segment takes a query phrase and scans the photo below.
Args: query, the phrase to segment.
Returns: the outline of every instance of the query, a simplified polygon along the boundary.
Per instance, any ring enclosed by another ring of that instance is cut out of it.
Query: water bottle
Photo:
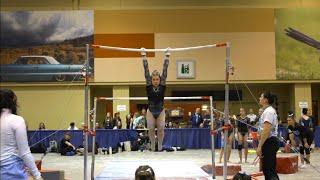
[[[112,155],[112,147],[109,147],[109,155]]]

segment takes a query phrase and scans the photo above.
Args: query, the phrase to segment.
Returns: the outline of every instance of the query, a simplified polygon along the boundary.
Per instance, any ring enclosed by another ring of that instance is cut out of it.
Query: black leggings
[[[306,155],[309,155],[310,153],[310,147],[309,148],[305,148],[303,143],[300,145],[300,154],[303,155],[304,155],[304,151]],[[307,144],[310,146],[311,146],[312,142],[313,142],[313,138],[307,138]],[[302,139],[301,142],[303,142],[303,141]]]
[[[68,146],[65,148],[60,150],[61,155],[65,155],[69,152],[74,152],[75,154],[75,149],[74,151],[73,147]]]
[[[279,178],[276,171],[276,156],[277,152],[279,149],[279,141],[277,137],[269,137],[265,142],[262,147],[262,157],[263,155],[262,164],[262,168],[265,178],[265,180],[279,180]]]

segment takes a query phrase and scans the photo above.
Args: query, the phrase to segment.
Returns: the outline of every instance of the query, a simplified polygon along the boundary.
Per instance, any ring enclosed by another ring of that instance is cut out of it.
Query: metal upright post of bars
[[[95,145],[96,135],[95,137],[96,133],[96,114],[97,110],[96,112],[97,104],[97,97],[95,97],[94,100],[93,119],[92,131],[93,135],[92,138],[93,136],[92,143],[92,155],[91,172],[91,180],[94,180],[94,176],[95,162]]]
[[[88,82],[89,70],[89,58],[90,60],[89,53],[89,44],[86,44],[86,55],[87,57],[85,65],[85,90],[84,99],[85,97],[84,104],[84,126],[87,127],[88,127],[89,122],[88,115],[88,98],[89,86]],[[84,180],[87,180],[87,164],[88,146],[88,136],[87,132],[84,131]]]
[[[229,83],[230,65],[230,48],[231,44],[228,42],[227,41],[226,48],[226,70],[225,95],[225,104],[224,111],[225,117],[224,124],[227,125],[229,124]],[[224,130],[224,159],[223,174],[224,180],[228,179],[227,178],[227,145],[228,133],[228,129]]]
[[[212,179],[216,179],[215,176],[215,136],[212,132],[211,134],[211,142],[212,148],[211,146],[212,156]],[[213,99],[211,95],[210,98],[210,111],[211,127],[211,131],[215,130],[214,129],[213,113]]]

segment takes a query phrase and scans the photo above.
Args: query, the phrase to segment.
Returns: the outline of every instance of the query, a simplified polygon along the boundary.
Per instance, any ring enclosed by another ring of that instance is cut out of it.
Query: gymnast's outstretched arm
[[[166,56],[164,61],[163,68],[163,72],[162,72],[160,84],[163,85],[165,85],[166,84],[167,72],[168,67],[169,63],[169,56]]]
[[[144,55],[143,59],[144,73],[146,81],[147,86],[151,85],[152,84],[151,79],[151,78],[148,66],[148,62],[145,56]]]

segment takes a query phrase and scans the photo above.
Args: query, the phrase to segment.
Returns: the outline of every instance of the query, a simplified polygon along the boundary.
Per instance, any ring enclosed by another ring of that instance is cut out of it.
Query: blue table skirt
[[[207,149],[211,148],[211,138],[209,129],[199,128],[186,128],[182,129],[165,129],[164,146],[180,146],[185,147],[189,149]],[[72,130],[74,131],[62,130],[57,131],[55,130],[47,130],[43,131],[28,131],[29,146],[33,146],[40,141],[44,143],[46,147],[49,147],[49,142],[53,140],[57,141],[59,143],[63,136],[66,132],[70,132],[72,136],[72,140],[71,141],[75,146],[79,146],[83,144],[83,132],[80,130]],[[119,142],[130,141],[134,141],[137,136],[137,131],[135,130],[119,129],[121,130],[108,130],[103,129],[97,130],[96,141],[100,147],[115,147]],[[320,147],[320,127],[316,127],[315,142],[316,147]],[[220,149],[221,145],[221,138],[219,134],[215,138],[215,147]],[[285,138],[287,137],[286,130],[285,128],[279,128],[279,134]],[[89,139],[90,146],[92,142],[92,136]]]

